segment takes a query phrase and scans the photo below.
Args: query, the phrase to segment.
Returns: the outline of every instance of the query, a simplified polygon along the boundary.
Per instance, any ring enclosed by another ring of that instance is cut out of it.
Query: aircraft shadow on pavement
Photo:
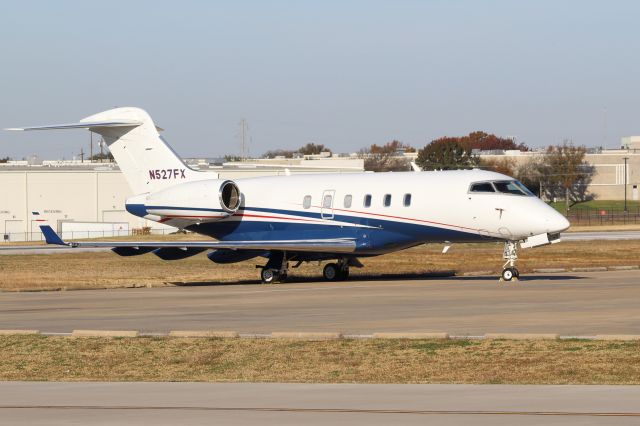
[[[493,281],[498,282],[499,275],[491,276],[492,275],[477,276],[456,276],[453,271],[437,271],[426,273],[383,274],[369,275],[352,275],[346,282],[381,281],[420,281],[432,279],[444,280],[452,282],[469,281]],[[228,282],[212,281],[169,282],[169,284],[182,287],[199,286],[222,286],[245,285],[264,285],[258,280],[240,280]],[[527,276],[523,275],[519,281],[524,282],[551,281],[578,280],[584,277],[573,275],[537,275]],[[281,283],[276,284],[280,285],[306,283],[326,283],[321,277],[317,276],[312,277],[289,275],[286,281]]]

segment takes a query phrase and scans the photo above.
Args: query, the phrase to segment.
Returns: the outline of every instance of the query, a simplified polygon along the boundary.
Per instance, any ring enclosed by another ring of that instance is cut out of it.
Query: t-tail
[[[152,192],[172,186],[179,183],[212,178],[217,178],[217,174],[209,172],[200,172],[189,168],[169,146],[159,134],[159,130],[147,112],[139,108],[131,107],[122,107],[101,112],[85,118],[76,123],[7,129],[8,130],[38,130],[71,129],[85,128],[102,136],[115,160],[118,164],[134,193],[139,194]]]

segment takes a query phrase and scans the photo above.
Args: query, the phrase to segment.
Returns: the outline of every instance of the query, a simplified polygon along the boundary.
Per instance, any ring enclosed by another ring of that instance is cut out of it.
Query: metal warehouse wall
[[[41,240],[40,232],[32,212],[37,211],[55,227],[62,220],[70,220],[86,222],[128,222],[131,229],[149,225],[146,220],[130,215],[125,209],[125,199],[133,194],[120,171],[68,171],[46,170],[0,171],[0,233],[8,234],[11,241]]]

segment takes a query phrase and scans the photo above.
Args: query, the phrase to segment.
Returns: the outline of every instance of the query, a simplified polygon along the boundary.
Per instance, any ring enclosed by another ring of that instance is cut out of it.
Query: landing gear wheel
[[[279,282],[286,282],[286,281],[288,277],[287,273],[280,273],[278,279]]]
[[[513,269],[512,267],[514,274],[514,276],[517,278],[519,278],[519,271],[518,269],[514,267]]]
[[[517,270],[514,268],[505,268],[502,272],[502,279],[505,281],[511,281],[513,278],[518,276],[517,274]]]
[[[269,284],[270,284],[276,281],[280,278],[279,275],[276,270],[268,268],[263,268],[261,272],[261,277],[262,283]]]
[[[347,280],[349,276],[349,268],[344,268],[346,269],[340,269],[339,272],[338,279],[341,281]]]
[[[323,276],[326,281],[335,281],[339,279],[340,275],[340,271],[336,263],[329,263],[324,267],[323,272]]]

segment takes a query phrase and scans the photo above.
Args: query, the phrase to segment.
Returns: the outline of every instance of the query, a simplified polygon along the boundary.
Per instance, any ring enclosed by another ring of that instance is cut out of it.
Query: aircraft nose
[[[562,232],[570,227],[570,223],[565,216],[555,211],[552,218],[550,218],[549,229],[550,227],[551,232],[556,233]]]

